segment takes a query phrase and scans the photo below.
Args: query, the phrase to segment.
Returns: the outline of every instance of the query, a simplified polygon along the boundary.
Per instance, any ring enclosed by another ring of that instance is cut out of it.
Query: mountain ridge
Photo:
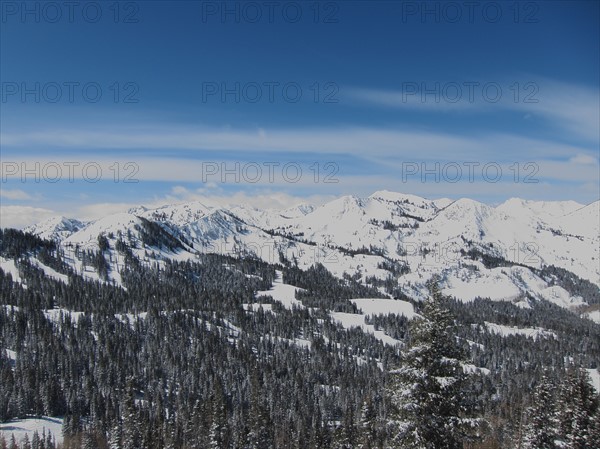
[[[192,260],[200,253],[215,253],[225,255],[248,255],[270,263],[297,264],[303,270],[319,262],[341,280],[347,275],[358,276],[362,283],[383,282],[392,277],[398,288],[419,298],[426,294],[426,280],[435,275],[441,276],[443,291],[464,301],[469,301],[483,294],[495,300],[517,300],[528,292],[536,298],[554,301],[564,307],[581,305],[582,301],[565,291],[550,290],[552,283],[540,277],[539,270],[552,265],[566,270],[600,287],[599,245],[600,200],[584,206],[574,201],[540,202],[512,198],[495,207],[468,198],[432,200],[390,191],[378,191],[365,198],[348,195],[337,198],[320,206],[302,205],[280,210],[262,209],[241,205],[230,207],[209,206],[201,201],[164,205],[157,208],[137,207],[125,213],[111,215],[88,223],[66,219],[51,219],[26,228],[26,232],[55,241],[60,245],[82,245],[98,251],[98,234],[107,237],[110,247],[114,247],[118,239],[125,239],[140,250],[150,250],[156,259]],[[155,243],[175,238],[182,243],[180,249],[155,247]],[[143,230],[142,219],[159,224],[161,230]],[[163,238],[149,238],[154,231],[169,234]],[[505,268],[493,266],[499,259]]]

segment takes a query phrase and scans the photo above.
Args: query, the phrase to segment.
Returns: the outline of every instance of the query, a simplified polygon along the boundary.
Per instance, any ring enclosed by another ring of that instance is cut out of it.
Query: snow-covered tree
[[[374,449],[376,442],[376,415],[371,401],[367,400],[363,404],[361,408],[361,413],[359,425],[359,429],[360,441],[358,445],[358,449]]]
[[[39,434],[37,430],[34,430],[31,443],[32,449],[40,449],[40,438]]]
[[[121,429],[119,424],[115,424],[109,433],[108,444],[109,449],[121,449]]]
[[[593,428],[593,420],[598,408],[598,401],[592,385],[590,384],[589,377],[585,371],[573,368],[568,371],[561,393],[561,405],[559,413],[560,426],[561,432],[560,436],[564,447],[568,449],[588,449],[595,446],[589,445]],[[593,444],[598,445],[597,440]]]
[[[227,446],[225,444],[227,429],[227,419],[225,399],[223,391],[223,387],[221,383],[217,382],[214,396],[212,400],[212,417],[209,432],[209,443],[208,447],[211,449],[221,449]]]
[[[461,449],[468,438],[476,434],[476,429],[482,425],[481,420],[470,417],[470,409],[465,400],[465,392],[467,376],[463,367],[466,361],[466,354],[458,345],[453,330],[454,322],[450,314],[442,304],[443,298],[436,282],[431,282],[429,286],[430,290],[430,298],[425,302],[421,318],[415,319],[411,324],[409,345],[403,350],[401,367],[391,372],[391,402],[395,412],[395,418],[391,424],[393,429],[392,447],[397,448],[424,449]]]
[[[550,380],[548,376],[544,375],[536,389],[533,396],[533,404],[527,411],[528,423],[525,432],[523,449],[556,449],[557,429],[558,422],[556,417],[555,398],[556,385]]]
[[[123,449],[139,449],[140,432],[135,401],[135,396],[134,383],[133,379],[128,379],[127,386],[123,406],[123,416],[122,445]]]
[[[31,449],[31,446],[28,434],[26,433],[25,433],[21,447],[23,449]]]
[[[90,429],[86,429],[83,434],[82,439],[81,445],[81,449],[95,449],[98,447],[97,446],[94,435]]]
[[[597,445],[600,440],[600,404],[593,418],[590,427],[590,431],[588,435],[590,447],[594,441]]]
[[[271,426],[269,414],[265,403],[260,394],[260,390],[259,381],[257,376],[253,376],[251,384],[250,413],[249,419],[250,423],[250,430],[248,436],[248,449],[267,449],[271,447],[272,436],[271,435]]]

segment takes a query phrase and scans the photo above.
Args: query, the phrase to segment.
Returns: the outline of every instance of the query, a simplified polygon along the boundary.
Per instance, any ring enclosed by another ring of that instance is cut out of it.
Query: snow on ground
[[[557,338],[556,334],[547,330],[540,328],[521,328],[503,325],[488,322],[484,322],[488,331],[505,337],[513,335],[523,335],[529,338],[537,339],[541,337],[546,338],[552,337],[553,338]]]
[[[11,274],[13,281],[18,283],[22,283],[22,280],[19,274],[18,268],[16,266],[14,260],[10,259],[6,259],[0,256],[0,267],[4,272],[6,274]]]
[[[51,417],[43,417],[39,418],[30,418],[8,421],[10,422],[0,423],[0,434],[4,435],[5,439],[9,442],[13,433],[18,443],[27,435],[31,441],[34,431],[37,431],[40,437],[45,428],[46,435],[50,431],[56,442],[62,444],[63,441],[62,430],[63,419]]]
[[[59,323],[61,314],[64,316],[69,315],[71,319],[71,322],[76,323],[85,312],[80,312],[70,311],[66,309],[62,308],[57,308],[53,309],[48,309],[43,311],[43,312],[47,319],[55,323]]]
[[[283,283],[281,271],[276,271],[276,277],[271,288],[266,291],[259,291],[256,293],[256,297],[263,296],[271,296],[276,300],[281,302],[285,308],[291,309],[294,305],[301,308],[304,307],[301,302],[295,298],[296,291],[303,289]]]
[[[521,307],[526,308],[530,307],[527,301],[521,299],[526,292],[564,308],[570,309],[586,304],[581,296],[572,296],[563,288],[559,286],[551,286],[544,280],[527,268],[519,266],[494,268],[487,270],[478,260],[447,273],[443,293],[457,298],[467,303],[478,297],[487,298],[496,301],[510,301]]]
[[[597,311],[590,312],[584,315],[584,316],[593,321],[599,324],[600,324],[600,310],[595,310]]]
[[[138,320],[145,320],[147,316],[147,312],[143,312],[135,314],[131,313],[119,314],[114,314],[115,318],[122,322],[124,324],[129,324],[133,327],[135,322]]]
[[[587,369],[587,371],[590,377],[592,384],[598,393],[600,393],[600,372],[596,369]]]
[[[252,304],[243,304],[243,306],[244,310],[253,312],[257,312],[258,310],[262,309],[266,312],[271,312],[272,314],[272,304],[250,303]]]
[[[291,345],[297,346],[297,347],[310,349],[312,345],[312,342],[308,340],[300,338],[289,339],[277,336],[265,335],[267,336],[261,337],[261,341],[264,338],[270,341],[275,342],[286,342]]]
[[[363,298],[359,299],[350,300],[366,315],[393,314],[403,315],[409,319],[413,318],[417,315],[412,304],[406,301],[390,299],[372,298]]]
[[[46,276],[61,282],[68,283],[69,280],[67,275],[58,272],[52,268],[45,265],[38,260],[30,256],[30,261],[32,265],[40,269],[44,272]]]
[[[472,364],[462,364],[463,371],[468,374],[475,373],[480,373],[485,375],[489,375],[491,371],[490,370],[486,368],[478,367]]]
[[[377,339],[386,344],[394,346],[402,342],[387,335],[382,330],[376,330],[374,326],[366,323],[365,320],[366,316],[361,314],[355,314],[340,312],[331,312],[331,316],[333,320],[341,324],[345,329],[349,329],[357,327],[362,329],[366,333],[373,335]]]
[[[16,352],[8,349],[5,349],[4,351],[6,355],[13,363],[16,362],[17,355]]]
[[[20,309],[18,306],[9,305],[5,305],[3,306],[8,313],[15,312],[15,313],[21,310]]]
[[[237,338],[242,332],[241,328],[235,325],[230,321],[226,319],[222,319],[223,323],[225,324],[226,328],[229,333],[229,335],[233,336]]]

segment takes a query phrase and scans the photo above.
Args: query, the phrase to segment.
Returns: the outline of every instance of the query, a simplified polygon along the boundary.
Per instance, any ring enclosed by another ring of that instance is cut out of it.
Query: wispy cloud
[[[504,133],[486,133],[473,131],[469,134],[455,134],[432,131],[363,127],[313,128],[293,129],[214,129],[191,127],[150,125],[143,129],[137,128],[129,129],[116,126],[108,126],[103,129],[89,129],[85,130],[59,129],[21,133],[3,133],[2,141],[8,155],[12,149],[35,148],[51,148],[55,154],[61,149],[77,150],[92,154],[107,150],[146,150],[157,154],[181,151],[199,154],[210,152],[266,153],[284,157],[289,153],[303,154],[307,153],[379,157],[413,157],[417,155],[432,159],[448,159],[457,158],[478,160],[483,157],[494,160],[511,158],[517,155],[531,157],[570,157],[574,154],[587,154],[592,148]]]
[[[4,198],[10,200],[18,200],[22,201],[33,200],[36,198],[35,197],[22,190],[17,189],[11,190],[6,189],[0,186],[0,198]]]
[[[498,82],[490,83],[491,93],[484,91],[485,82],[479,82],[477,87],[455,82],[403,83],[399,89],[357,88],[348,88],[343,92],[357,104],[438,113],[458,112],[463,113],[496,113],[505,110],[512,110],[522,113],[525,118],[540,117],[550,126],[566,131],[572,136],[594,142],[598,142],[600,138],[600,89],[572,84],[531,76],[535,81],[520,82]]]
[[[44,208],[40,208],[27,206],[13,206],[0,206],[0,227],[4,228],[8,227],[20,229],[57,215],[59,215],[56,211]]]

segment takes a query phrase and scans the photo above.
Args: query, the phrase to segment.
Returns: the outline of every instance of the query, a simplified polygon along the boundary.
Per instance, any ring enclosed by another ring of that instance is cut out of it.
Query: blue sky
[[[137,204],[151,205],[193,199],[222,203],[237,202],[275,208],[304,200],[318,202],[344,194],[367,195],[382,188],[430,197],[468,197],[494,204],[515,196],[537,200],[575,200],[585,204],[600,198],[599,162],[600,4],[592,1],[496,2],[314,1],[268,2],[142,1],[138,2],[81,2],[70,9],[61,2],[1,2],[0,45],[2,181],[0,185],[3,226],[21,226],[53,214],[92,218]]]

